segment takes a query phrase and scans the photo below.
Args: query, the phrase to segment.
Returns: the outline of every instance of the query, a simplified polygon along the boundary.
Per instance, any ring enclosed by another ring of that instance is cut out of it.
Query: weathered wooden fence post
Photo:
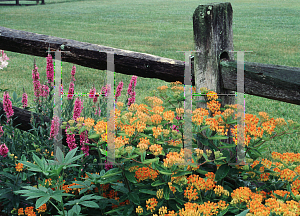
[[[233,13],[231,4],[227,2],[225,3],[214,3],[203,5],[199,5],[196,9],[193,15],[193,27],[196,50],[201,52],[195,53],[195,82],[197,93],[200,93],[200,87],[206,87],[216,92],[222,101],[221,106],[223,108],[225,104],[235,104],[235,99],[234,92],[229,90],[224,90],[220,70],[220,59],[225,59],[234,60],[234,53],[229,50],[233,51],[233,42],[232,19]],[[206,103],[197,103],[197,108],[207,108]],[[209,148],[198,141],[198,147],[205,150]],[[204,100],[204,96],[199,96],[196,100]],[[214,155],[212,154],[208,159],[213,159]],[[221,140],[224,142],[229,142],[229,138],[228,140]],[[205,130],[202,134],[206,134]]]

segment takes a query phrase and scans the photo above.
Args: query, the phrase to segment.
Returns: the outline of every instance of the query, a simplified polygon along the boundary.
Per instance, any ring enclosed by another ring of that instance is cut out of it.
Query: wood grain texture
[[[157,56],[149,54],[136,52],[94,44],[56,37],[29,32],[0,27],[0,48],[4,50],[42,57],[47,57],[47,52],[49,45],[52,50],[60,49],[61,45],[64,45],[64,51],[69,51],[62,53],[61,61],[68,62],[87,67],[102,70],[107,70],[107,52],[114,52],[114,56],[115,72],[130,75],[134,75],[146,78],[155,78],[163,80],[167,82],[174,82],[179,81],[184,83],[184,78],[185,62]],[[194,76],[192,76],[193,80],[193,85],[195,85]]]
[[[289,103],[294,104],[300,105],[300,68],[266,64],[256,63],[244,62],[244,93],[280,101]],[[230,90],[237,91],[237,62],[229,60],[221,60],[220,64],[223,83],[223,88]]]

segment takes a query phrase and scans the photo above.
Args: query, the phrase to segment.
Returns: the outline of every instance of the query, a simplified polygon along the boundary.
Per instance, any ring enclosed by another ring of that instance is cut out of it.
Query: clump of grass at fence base
[[[194,50],[192,22],[192,16],[195,9],[199,4],[212,3],[208,0],[199,1],[191,0],[183,2],[181,0],[151,1],[136,2],[131,0],[101,1],[79,1],[51,0],[46,1],[46,5],[41,5],[26,7],[9,6],[0,8],[2,16],[1,26],[21,30],[71,39],[124,49],[147,53],[184,61],[184,54],[175,51]],[[300,62],[296,59],[299,55],[297,48],[298,40],[297,27],[300,19],[297,12],[300,8],[296,1],[281,1],[275,2],[254,0],[246,1],[231,0],[233,11],[233,24],[234,50],[241,50],[254,51],[245,55],[245,61],[300,67]],[[11,58],[9,67],[0,73],[0,85],[21,95],[24,87],[28,89],[29,103],[33,104],[33,93],[31,75],[33,57],[26,55],[10,52],[6,52]],[[299,106],[245,94],[246,112],[252,113],[258,116],[258,111],[264,111],[275,118],[282,117],[300,122]],[[105,72],[78,66],[78,80],[75,93],[88,92],[95,80],[102,86],[104,82]],[[275,151],[284,153],[287,149],[292,152],[299,152],[300,148],[299,142],[300,136],[296,135],[288,135],[277,141],[271,141],[269,150],[265,153],[266,158],[271,159],[270,152]],[[152,90],[167,83],[157,79],[140,78],[136,88],[140,92],[136,99],[139,104],[147,94],[148,90]],[[63,62],[63,82],[66,90],[69,81],[72,64]],[[116,74],[116,84],[120,81],[129,82],[131,76]],[[36,57],[38,66],[46,68],[43,58]],[[0,97],[3,98],[3,92],[0,92]]]
[[[37,202],[33,201],[29,201],[28,204],[37,208],[45,202],[47,203],[48,212],[55,213],[60,210],[63,210],[63,206],[59,205],[53,200],[49,200],[51,194],[44,198],[41,198],[46,192],[47,191],[39,186],[35,189],[28,187],[24,190],[20,192],[21,186],[29,185],[25,183],[28,176],[32,176],[35,172],[36,174],[31,182],[32,183],[45,185],[46,188],[54,188],[54,193],[58,192],[58,186],[63,184],[63,180],[66,180],[65,184],[69,184],[69,188],[79,188],[83,190],[80,193],[75,191],[74,193],[75,197],[68,199],[64,199],[64,204],[71,204],[69,205],[65,205],[68,211],[72,207],[73,211],[78,213],[81,211],[91,214],[99,213],[99,209],[95,211],[92,209],[100,207],[98,205],[99,203],[102,207],[103,214],[105,212],[109,215],[120,215],[120,212],[128,212],[129,216],[135,212],[141,215],[149,215],[153,213],[163,212],[166,213],[166,209],[177,211],[177,206],[184,208],[183,203],[193,203],[193,200],[202,200],[203,202],[212,201],[216,199],[220,201],[219,211],[222,211],[223,213],[236,214],[242,211],[244,214],[248,212],[246,203],[243,203],[243,199],[238,195],[233,195],[233,193],[245,193],[253,200],[251,205],[257,202],[258,199],[262,198],[259,194],[254,195],[256,186],[248,185],[252,191],[245,189],[237,188],[242,187],[251,182],[264,182],[264,189],[267,189],[267,193],[271,190],[283,190],[285,189],[291,192],[289,184],[287,181],[293,183],[292,190],[293,193],[289,197],[285,196],[286,191],[277,191],[275,196],[286,201],[286,199],[298,201],[300,197],[298,195],[300,191],[294,190],[298,183],[294,180],[297,176],[292,180],[287,178],[294,173],[286,174],[288,173],[281,173],[280,176],[285,184],[280,184],[274,187],[274,181],[278,181],[277,177],[270,175],[270,178],[267,174],[273,169],[278,168],[279,164],[273,165],[272,169],[269,165],[270,161],[264,161],[259,165],[255,161],[251,167],[245,165],[242,169],[245,171],[238,170],[242,167],[236,166],[230,167],[226,165],[229,162],[235,162],[235,156],[231,157],[225,150],[224,155],[215,153],[216,160],[210,162],[211,165],[218,166],[216,173],[208,172],[208,168],[204,165],[208,162],[209,152],[202,152],[200,150],[193,152],[193,160],[197,162],[200,158],[201,167],[191,163],[189,167],[185,166],[181,167],[171,163],[181,159],[182,156],[176,155],[178,156],[172,159],[177,159],[174,161],[169,161],[170,164],[165,161],[162,163],[158,162],[157,154],[155,159],[145,159],[146,153],[143,149],[141,142],[135,141],[134,139],[130,139],[130,145],[126,147],[126,150],[122,152],[122,145],[118,150],[116,159],[119,164],[123,162],[123,165],[115,166],[115,168],[107,172],[102,168],[100,175],[87,173],[90,170],[85,170],[86,180],[78,181],[80,178],[80,169],[82,168],[86,161],[91,161],[96,162],[90,158],[83,161],[77,160],[84,155],[77,155],[76,158],[69,157],[71,153],[77,154],[76,153],[77,148],[68,153],[68,155],[64,158],[68,161],[64,161],[67,165],[65,170],[61,169],[58,173],[56,169],[51,171],[46,168],[41,168],[40,172],[35,168],[34,172],[29,172],[29,171],[31,166],[33,168],[32,162],[34,161],[37,165],[42,167],[41,162],[38,157],[45,156],[30,146],[26,150],[22,155],[21,160],[14,160],[17,162],[23,163],[29,170],[27,171],[18,168],[18,173],[16,177],[13,178],[8,174],[13,171],[14,167],[13,159],[6,158],[2,160],[7,163],[5,168],[5,173],[0,173],[6,176],[9,182],[17,182],[16,178],[22,178],[24,182],[17,185],[13,190],[18,194],[24,194],[32,198],[39,198]],[[165,105],[168,100],[174,101],[174,99],[179,100],[175,107],[172,107],[174,113],[176,108],[183,107],[183,103],[184,99],[183,94],[183,87],[175,89],[173,96],[171,91],[168,87],[169,94],[164,93],[163,89],[161,93],[165,99]],[[176,146],[171,147],[164,144],[163,140],[169,137],[160,136],[159,139],[153,137],[153,132],[146,130],[140,134],[144,134],[150,138],[150,143],[153,144],[155,143],[162,144],[163,151],[159,150],[158,153],[164,155],[166,154],[171,155],[170,151],[175,152]],[[104,207],[102,205],[105,200],[98,195],[107,196],[101,193],[99,194],[100,185],[105,185],[105,190],[110,190],[114,195],[114,190],[118,192],[118,197],[114,196],[108,198],[120,199],[123,204],[118,206],[115,200],[111,200],[108,202],[113,204],[112,207],[108,206]],[[172,139],[179,139],[180,141],[183,133],[182,126],[183,120],[177,121],[174,118],[174,122],[170,125],[174,124],[180,128],[180,133],[172,131]],[[209,192],[205,193],[198,188],[201,185],[198,185],[201,179],[205,182],[206,187],[212,186],[217,183],[219,186],[218,190],[213,190],[206,188]],[[166,119],[160,122],[152,124],[148,121],[147,124],[154,125],[163,125],[163,128],[167,123],[167,129],[172,118],[170,115],[166,115]],[[118,109],[123,111],[120,116],[123,124],[129,124],[128,120],[121,118],[125,116],[126,106],[122,108],[122,104],[118,104]],[[300,166],[297,166],[300,160],[295,159],[295,164],[292,166],[287,165],[289,169],[299,172]],[[191,183],[198,190],[197,197],[190,192],[183,191],[183,189],[190,190]],[[215,105],[219,105],[215,100],[217,95],[211,96],[212,92],[204,91],[203,93],[210,93],[207,97],[208,101],[214,101]],[[212,207],[210,203],[205,208],[196,204],[198,207],[199,211],[205,210],[207,213],[212,211]],[[127,109],[132,112],[135,113],[137,109],[144,110],[141,106],[133,105]],[[185,209],[181,209],[181,211],[189,212],[191,214],[197,207],[191,208],[190,204],[185,207]],[[148,100],[148,106],[152,107],[155,105],[161,105],[163,101],[157,99],[151,104]],[[259,208],[251,207],[251,211],[268,211],[264,206],[259,206]],[[206,135],[209,137],[217,137],[216,133],[207,128],[208,133]],[[207,113],[207,116],[217,112],[219,108],[210,107],[211,114]],[[233,179],[233,185],[228,184],[226,179],[223,177],[229,177]],[[38,153],[36,154],[40,155],[31,157],[28,153],[30,150]],[[74,165],[75,161],[79,165],[79,169],[73,168],[71,169],[67,167]],[[172,181],[171,176],[175,174],[181,179],[179,179]],[[90,134],[96,141],[101,135]],[[25,199],[17,196],[18,202],[20,201],[24,203]],[[90,168],[92,173],[99,171],[97,168]],[[251,178],[253,171],[258,176],[255,178]],[[59,201],[61,195],[57,194],[55,200]],[[226,123],[230,124],[231,120],[228,115]],[[268,133],[264,133],[263,139],[269,137]],[[17,143],[16,141],[15,145],[20,145],[24,146],[24,142]],[[235,145],[228,150],[235,152]],[[88,196],[89,191],[92,193],[98,196]],[[251,154],[251,158],[257,159],[257,156]],[[184,152],[179,143],[177,147],[181,148],[180,152]],[[82,129],[78,128],[81,131],[85,131],[86,124]],[[6,139],[9,147],[10,147],[12,143]],[[27,193],[31,190],[35,190],[33,194]],[[197,182],[192,179],[201,177]],[[41,181],[37,182],[37,177],[41,177]],[[212,143],[220,147],[220,146],[215,141]],[[209,122],[209,118],[205,118],[205,122]],[[231,193],[233,199],[229,198],[229,193]],[[147,151],[150,154],[155,154],[151,149],[151,152]],[[203,122],[200,127],[197,131],[204,126]],[[265,172],[267,176],[259,175]],[[74,183],[74,176],[78,177]],[[104,142],[98,142],[99,143],[94,145],[96,146]],[[206,116],[206,114],[200,114],[198,118],[203,115]],[[175,112],[179,115],[182,111]],[[10,128],[5,126],[5,131]],[[60,180],[58,185],[55,180]],[[146,175],[141,172],[142,171],[146,171]],[[62,190],[68,190],[65,186]],[[222,137],[215,140],[224,139]],[[135,149],[130,150],[130,146]],[[280,157],[286,162],[282,156],[278,156]],[[119,136],[122,132],[118,131]],[[130,156],[131,160],[126,159]],[[7,192],[11,193],[10,188]],[[128,132],[122,133],[128,135]],[[173,165],[168,168],[167,169],[168,165]],[[172,182],[172,184],[167,184],[168,182]],[[290,212],[288,213],[291,215],[294,213]],[[253,151],[250,149],[249,154]],[[80,198],[81,194],[85,195]],[[179,90],[179,94],[175,92]],[[19,150],[16,154],[20,154]],[[106,155],[104,151],[102,155]],[[27,172],[27,176],[23,175]],[[151,176],[147,176],[150,172]],[[265,180],[266,176],[269,180]],[[70,184],[73,180],[74,184]],[[15,209],[13,213],[17,213]],[[15,136],[19,135],[17,132]],[[24,158],[26,154],[28,157]],[[4,184],[9,183],[5,181]],[[186,184],[188,180],[190,183]],[[147,207],[145,203],[149,204]],[[215,128],[216,126],[210,125]],[[143,166],[146,170],[142,169]],[[135,171],[135,176],[133,172],[133,171]],[[222,184],[224,188],[220,186]],[[29,163],[26,162],[28,159]],[[284,210],[286,213],[287,209]],[[179,85],[175,83],[174,85]],[[61,158],[61,156],[56,158]],[[91,184],[93,182],[96,184]],[[77,183],[78,185],[73,185]],[[258,191],[262,189],[261,187]]]

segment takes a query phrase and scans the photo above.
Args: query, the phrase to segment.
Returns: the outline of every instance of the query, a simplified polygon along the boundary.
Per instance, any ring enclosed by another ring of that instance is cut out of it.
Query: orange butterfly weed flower
[[[152,211],[151,212],[155,211],[155,207],[157,206],[158,202],[155,198],[150,198],[152,199],[148,199],[146,202],[147,211],[148,210]]]
[[[21,172],[23,169],[23,164],[21,163],[19,163],[15,165],[15,167],[17,172]]]
[[[161,146],[162,145],[155,144],[153,146],[152,144],[149,148],[149,149],[155,156],[160,155],[163,149]]]

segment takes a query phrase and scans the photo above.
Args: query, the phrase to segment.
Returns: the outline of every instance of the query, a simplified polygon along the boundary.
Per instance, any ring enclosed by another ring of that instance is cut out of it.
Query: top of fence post
[[[193,17],[193,24],[194,38],[196,49],[200,51],[200,52],[195,53],[195,82],[197,93],[201,93],[200,90],[201,87],[206,87],[216,92],[222,101],[221,106],[223,108],[225,104],[235,104],[235,95],[219,95],[222,94],[234,94],[234,92],[223,89],[219,63],[221,59],[225,58],[230,60],[234,60],[234,56],[233,52],[228,52],[233,50],[232,14],[233,14],[231,3],[227,2],[225,3],[212,3],[198,6],[194,12]],[[196,108],[206,108],[206,103],[198,103]],[[198,97],[198,100],[204,100],[204,97]]]
[[[235,92],[223,88],[220,67],[220,59],[225,59],[234,60],[234,53],[228,51],[233,51],[232,13],[232,8],[230,2],[225,3],[212,3],[198,6],[194,12],[193,17],[193,27],[196,50],[201,51],[195,53],[194,57],[195,57],[194,61],[195,69],[194,68],[196,92],[201,93],[200,88],[205,87],[217,93],[220,99],[222,100],[221,105],[222,109],[227,104],[235,104]],[[205,146],[197,139],[198,148],[202,149],[205,151],[209,149],[208,146]],[[197,108],[202,108],[207,109],[207,103],[197,103]],[[232,143],[232,138],[220,141],[227,143]],[[213,160],[215,157],[213,151],[208,160]],[[198,96],[196,100],[205,100],[204,96]],[[206,129],[201,133],[206,134]],[[230,130],[229,130],[227,135],[231,135]]]

